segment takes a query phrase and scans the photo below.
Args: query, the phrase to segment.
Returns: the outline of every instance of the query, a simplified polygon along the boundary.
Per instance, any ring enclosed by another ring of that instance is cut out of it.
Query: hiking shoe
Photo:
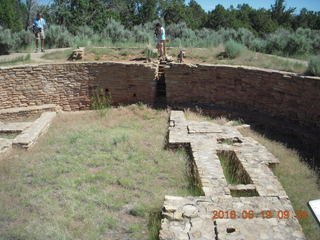
[[[45,50],[43,49],[41,49],[41,52],[45,52]]]

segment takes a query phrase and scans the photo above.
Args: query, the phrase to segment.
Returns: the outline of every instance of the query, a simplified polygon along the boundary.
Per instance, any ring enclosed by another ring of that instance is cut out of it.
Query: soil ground
[[[306,72],[308,63],[302,60],[282,57],[258,53],[247,51],[242,55],[234,59],[230,59],[223,57],[224,53],[223,45],[218,47],[209,49],[205,48],[188,48],[184,49],[186,54],[185,63],[192,63],[196,64],[199,63],[220,64],[239,65],[259,67],[278,70],[301,73]],[[107,61],[115,61],[126,62],[131,61],[142,62],[146,62],[146,48],[132,48],[98,47],[85,47],[85,58],[80,61],[89,62],[96,61],[100,62]],[[10,65],[14,65],[42,63],[60,63],[67,62],[72,52],[72,48],[63,48],[61,49],[50,49],[43,53],[29,53],[31,59],[27,62],[18,62],[10,63]],[[8,64],[1,64],[1,61],[6,61],[13,60],[20,56],[26,56],[27,53],[14,53],[10,55],[0,56],[0,65],[8,66]],[[167,49],[168,56],[172,56],[174,61],[177,61],[177,56],[180,50],[179,48],[172,47]]]

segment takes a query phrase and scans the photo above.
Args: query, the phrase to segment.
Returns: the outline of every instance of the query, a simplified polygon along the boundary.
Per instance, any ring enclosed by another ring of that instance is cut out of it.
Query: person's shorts
[[[45,38],[45,36],[43,28],[42,30],[36,33],[35,32],[35,37],[37,40],[41,40],[39,39],[44,40]]]
[[[157,43],[158,46],[163,46],[164,44],[164,40],[158,40]]]

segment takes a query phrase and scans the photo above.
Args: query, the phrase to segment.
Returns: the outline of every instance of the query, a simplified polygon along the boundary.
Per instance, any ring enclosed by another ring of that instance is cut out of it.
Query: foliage
[[[225,47],[225,51],[227,56],[232,59],[238,57],[246,51],[245,47],[243,45],[236,42],[232,40],[226,42]]]
[[[29,47],[34,41],[34,35],[31,31],[27,31],[23,30],[16,33],[15,32],[16,41],[16,45],[15,49],[21,49]]]
[[[0,0],[0,23],[3,27],[8,28],[14,31],[19,31],[23,29],[24,25],[24,19],[26,12],[26,8],[25,4],[20,1],[16,0]]]
[[[4,28],[0,26],[0,54],[9,54],[12,49],[14,49],[16,43],[16,39],[14,35],[12,33],[10,29],[4,29]]]
[[[129,40],[132,36],[130,31],[124,27],[121,23],[118,22],[113,19],[110,19],[108,24],[104,29],[102,33],[102,37],[106,39],[110,39],[112,42],[121,41],[125,41]]]
[[[46,44],[50,47],[54,47],[58,48],[69,47],[72,45],[73,41],[73,37],[64,26],[53,25],[47,30],[46,35]]]
[[[107,110],[111,107],[112,103],[111,97],[109,93],[104,91],[103,89],[97,89],[94,93],[91,99],[91,101],[92,109],[96,110],[99,114],[101,117],[105,116]]]
[[[320,56],[315,56],[311,57],[309,62],[308,71],[309,73],[316,76],[320,76]]]
[[[31,56],[32,55],[28,54],[23,56],[18,56],[14,58],[8,59],[0,60],[0,66],[6,65],[10,65],[20,63],[24,63],[30,61],[31,57]]]

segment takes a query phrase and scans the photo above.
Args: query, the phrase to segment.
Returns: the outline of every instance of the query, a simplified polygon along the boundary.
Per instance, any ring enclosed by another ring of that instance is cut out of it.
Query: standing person
[[[158,52],[160,56],[160,58],[166,55],[165,49],[165,45],[166,37],[165,30],[160,23],[157,23],[156,26],[155,32],[157,40],[157,46]]]
[[[37,15],[33,22],[33,31],[35,35],[36,39],[36,52],[39,52],[39,40],[41,40],[41,52],[44,52],[44,42],[45,36],[44,31],[44,27],[46,24],[46,23],[45,19],[42,18],[42,14],[41,13],[37,13]]]

